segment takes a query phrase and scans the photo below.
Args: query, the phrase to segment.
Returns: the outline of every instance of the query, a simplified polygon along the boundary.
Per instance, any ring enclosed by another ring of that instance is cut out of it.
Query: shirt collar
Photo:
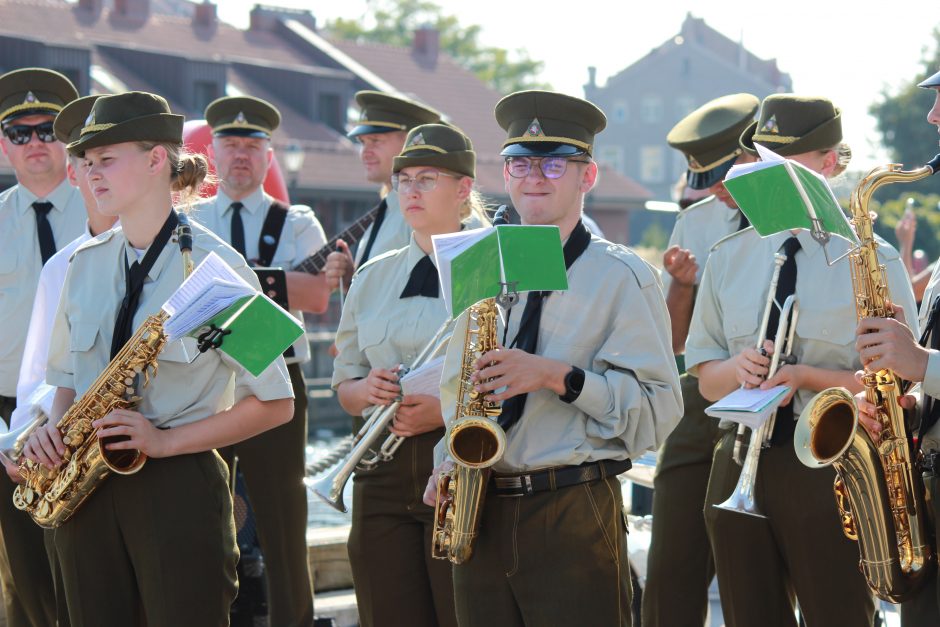
[[[155,282],[160,276],[164,268],[173,254],[179,250],[175,235],[171,235],[163,250],[148,272],[148,279]],[[127,241],[122,229],[118,231],[121,235],[123,242],[123,249],[127,263],[127,267],[130,267],[134,261],[142,261],[147,251],[138,259],[137,252],[132,245]]]
[[[419,262],[423,259],[426,254],[417,244],[412,232],[409,244],[407,248],[406,259],[407,268],[409,274]],[[432,253],[428,255],[433,263],[436,261],[432,251]]]
[[[268,206],[269,202],[268,198],[261,185],[248,196],[240,200],[245,210],[252,214],[264,209]],[[231,205],[234,201],[219,187],[217,194],[217,203],[222,209],[222,216],[228,215],[231,211]]]
[[[20,216],[32,210],[32,204],[37,201],[41,200],[49,202],[53,204],[53,210],[61,213],[69,202],[73,194],[79,193],[77,189],[70,184],[66,178],[48,195],[44,198],[39,198],[23,185],[19,185],[17,189],[17,208]]]

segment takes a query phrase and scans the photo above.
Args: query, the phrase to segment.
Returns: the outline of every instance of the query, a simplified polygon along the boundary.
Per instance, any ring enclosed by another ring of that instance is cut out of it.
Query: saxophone
[[[163,326],[170,315],[162,310],[147,318],[80,399],[73,404],[57,424],[66,451],[58,468],[51,469],[25,458],[19,460],[19,473],[25,481],[14,489],[13,502],[15,507],[28,513],[39,526],[46,528],[56,528],[66,522],[111,472],[124,475],[135,474],[144,464],[147,458],[140,450],[107,450],[106,443],[127,437],[100,439],[91,423],[114,410],[133,407],[141,399],[135,395],[134,383],[137,376],[142,376],[144,388],[157,373],[157,358],[167,341]],[[183,258],[185,276],[192,272],[192,234],[187,215],[180,213],[177,234]]]
[[[497,347],[497,326],[498,312],[495,299],[489,298],[471,306],[469,310],[458,388],[456,416],[448,437],[448,450],[456,463],[454,469],[441,475],[438,480],[434,530],[432,536],[432,558],[448,559],[455,564],[465,563],[472,556],[473,544],[478,532],[485,493],[492,467],[503,455],[506,444],[506,435],[494,418],[500,414],[500,403],[485,400],[484,396],[474,390],[470,377],[474,370],[473,364],[480,355]]]
[[[927,534],[923,484],[915,480],[903,411],[899,403],[902,393],[901,382],[894,372],[887,370],[873,372],[866,370],[862,379],[867,400],[877,407],[877,419],[883,425],[879,442],[874,443],[864,428],[859,428],[858,415],[853,396],[843,388],[830,388],[817,394],[803,410],[794,435],[794,446],[801,463],[812,468],[834,465],[837,475],[834,491],[844,533],[850,539],[859,541],[860,568],[874,594],[885,601],[899,603],[909,598],[935,569],[935,557]],[[868,204],[874,192],[882,186],[900,182],[913,182],[931,175],[940,167],[940,154],[926,165],[912,171],[902,171],[899,164],[891,164],[875,168],[854,189],[850,203],[850,213],[860,244],[849,255],[858,318],[891,316],[885,267],[879,263]]]

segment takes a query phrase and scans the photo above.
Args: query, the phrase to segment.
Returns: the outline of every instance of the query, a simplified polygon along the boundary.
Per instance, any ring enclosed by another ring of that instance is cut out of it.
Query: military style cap
[[[68,144],[68,151],[73,155],[82,156],[87,149],[120,143],[137,141],[182,144],[183,115],[171,114],[167,101],[160,96],[145,92],[126,92],[118,95],[101,96],[94,103],[90,112],[81,129],[79,139]]]
[[[757,121],[744,130],[740,139],[740,144],[745,151],[753,155],[757,154],[753,142],[757,142],[783,156],[797,155],[815,150],[822,150],[831,148],[842,141],[841,110],[835,107],[829,99],[815,97],[804,97],[793,94],[774,94],[765,98],[761,105],[760,113]]]
[[[421,166],[431,166],[446,169],[475,179],[475,153],[470,139],[456,128],[440,124],[428,124],[416,127],[409,132],[400,155],[394,158],[393,172],[397,173],[406,167]]]
[[[226,136],[230,135],[250,137],[269,138],[273,132],[280,125],[281,117],[279,111],[272,105],[264,100],[247,96],[219,98],[208,105],[203,116],[212,129],[214,136]]]
[[[501,99],[495,107],[495,116],[498,123],[509,135],[503,146],[502,156],[570,156],[578,154],[592,154],[595,135],[606,127],[606,115],[595,105],[585,100],[555,92],[531,90],[513,93]]]
[[[688,161],[687,181],[690,189],[706,189],[722,180],[742,151],[739,141],[742,132],[752,123],[761,101],[752,94],[740,93],[725,96],[709,101],[678,122],[668,134],[666,139],[670,146],[683,152]]]
[[[406,131],[423,124],[434,124],[440,122],[441,113],[431,108],[408,99],[375,91],[365,90],[356,93],[355,98],[361,110],[360,118],[356,126],[347,135],[350,139],[361,135],[399,131]]]
[[[930,89],[940,88],[940,72],[937,72],[925,80],[918,84],[918,87]]]
[[[57,139],[65,145],[78,140],[84,124],[90,113],[94,103],[101,95],[90,95],[72,101],[63,108],[56,117],[54,123],[54,131]]]
[[[0,77],[0,123],[5,124],[19,117],[36,114],[45,114],[56,115],[67,103],[79,97],[75,87],[68,78],[57,72],[42,68],[26,68],[9,72]]]

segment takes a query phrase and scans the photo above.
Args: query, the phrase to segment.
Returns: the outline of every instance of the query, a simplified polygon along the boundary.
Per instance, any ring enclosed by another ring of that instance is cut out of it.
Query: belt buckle
[[[530,475],[520,475],[522,476],[498,477],[495,478],[498,490],[517,490],[520,494],[504,495],[501,496],[515,496],[532,495],[534,491]]]

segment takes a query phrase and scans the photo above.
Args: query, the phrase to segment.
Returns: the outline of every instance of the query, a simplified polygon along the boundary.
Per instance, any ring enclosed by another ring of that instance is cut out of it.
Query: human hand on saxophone
[[[564,378],[573,369],[570,364],[529,353],[520,349],[508,349],[500,346],[496,349],[482,354],[475,363],[471,381],[475,384],[474,389],[478,392],[486,394],[486,401],[501,401],[544,388],[562,396],[566,391]],[[505,390],[499,393],[491,393],[505,386]]]
[[[433,469],[428,481],[423,497],[423,502],[430,507],[435,507],[436,504],[438,480],[441,474],[452,471],[455,465],[453,461],[448,460],[443,462]]]
[[[907,325],[903,307],[889,303],[889,307],[895,318],[864,318],[859,321],[856,331],[856,347],[863,365],[868,371],[891,370],[903,379],[916,382],[922,382],[925,376],[929,354],[929,350],[919,345],[911,330]]]
[[[865,391],[857,393],[854,397],[855,402],[858,410],[859,422],[865,429],[875,444],[879,442],[882,429],[882,424],[877,418],[877,406],[868,401]],[[899,397],[899,403],[902,408],[906,410],[913,409],[917,403],[917,396],[909,393]],[[862,386],[862,378],[865,374],[864,370],[855,372],[856,379]]]

